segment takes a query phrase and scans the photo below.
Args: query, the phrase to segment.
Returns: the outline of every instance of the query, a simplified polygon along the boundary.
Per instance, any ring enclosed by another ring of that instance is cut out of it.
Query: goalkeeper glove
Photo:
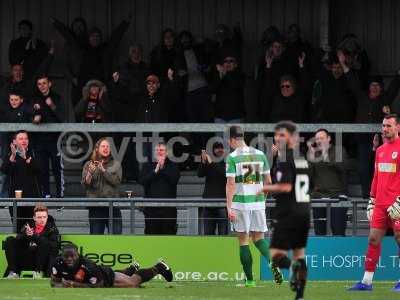
[[[371,196],[367,206],[367,217],[368,221],[371,221],[374,208],[375,204],[375,198],[372,197]]]
[[[396,200],[387,210],[388,214],[392,220],[399,220],[400,218],[400,197],[399,195],[396,199]]]

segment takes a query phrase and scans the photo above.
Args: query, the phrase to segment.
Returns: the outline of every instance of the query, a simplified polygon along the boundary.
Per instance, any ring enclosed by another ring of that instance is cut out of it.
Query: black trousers
[[[204,234],[207,235],[216,235],[214,234],[223,235],[227,235],[228,233],[228,225],[227,212],[225,208],[204,208],[203,210],[204,228]]]
[[[145,208],[144,212],[145,218],[145,227],[144,234],[163,235],[176,235],[177,231],[177,209],[172,207],[168,207],[164,208]]]
[[[30,270],[42,272],[47,276],[49,275],[50,268],[57,254],[57,249],[53,249],[47,239],[43,238],[39,238],[36,242],[37,246],[33,247],[29,246],[29,240],[22,239],[18,239],[14,237],[9,237],[4,241],[4,246],[8,267],[8,271],[12,271],[19,274],[22,270]]]
[[[113,230],[114,231],[110,232],[109,223],[109,207],[90,207],[89,210],[89,216],[90,234],[103,235],[105,232],[106,227],[109,234],[122,234],[122,216],[120,208],[113,208]]]
[[[345,236],[346,232],[347,218],[347,208],[337,207],[331,207],[331,230],[333,235],[340,236]],[[317,220],[320,219],[326,219],[327,215],[327,208],[313,208],[314,226],[314,230],[316,235],[327,235],[327,224],[326,220]]]
[[[372,148],[373,134],[358,134],[357,137],[358,164],[358,169],[362,191],[362,198],[368,199],[370,194],[370,190],[374,169],[374,154]]]
[[[38,146],[36,152],[40,166],[40,172],[39,181],[41,186],[41,190],[44,196],[51,195],[50,190],[50,173],[49,162],[50,162],[56,185],[56,197],[60,198],[64,196],[64,169],[61,155],[58,151],[57,146],[57,141],[53,142],[46,145],[42,145]]]

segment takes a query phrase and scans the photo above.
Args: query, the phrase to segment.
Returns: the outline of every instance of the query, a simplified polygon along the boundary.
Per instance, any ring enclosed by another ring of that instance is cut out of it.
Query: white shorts
[[[243,233],[243,232],[247,233],[252,232],[267,232],[268,230],[266,223],[266,219],[265,210],[240,210],[232,209],[236,216],[235,220],[231,222],[232,227],[232,231],[237,232]]]

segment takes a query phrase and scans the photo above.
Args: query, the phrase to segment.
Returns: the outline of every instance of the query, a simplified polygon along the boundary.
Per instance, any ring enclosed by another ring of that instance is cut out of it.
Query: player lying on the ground
[[[385,143],[376,150],[375,161],[375,170],[370,193],[371,197],[367,209],[367,216],[370,223],[369,243],[366,255],[364,278],[348,290],[352,291],[371,291],[373,277],[381,252],[381,244],[388,228],[392,228],[394,232],[394,238],[400,247],[400,147],[399,128],[400,122],[397,115],[386,115],[382,124],[382,136]],[[400,281],[398,281],[393,289],[396,292],[400,292]]]
[[[52,268],[51,275],[51,287],[78,288],[112,287],[127,288],[136,288],[160,274],[166,281],[171,282],[173,279],[173,275],[169,266],[162,260],[152,267],[144,269],[139,269],[136,263],[122,271],[114,271],[109,267],[95,264],[94,262],[84,257],[79,255],[77,247],[72,244],[67,244],[62,251],[62,256],[57,258]]]

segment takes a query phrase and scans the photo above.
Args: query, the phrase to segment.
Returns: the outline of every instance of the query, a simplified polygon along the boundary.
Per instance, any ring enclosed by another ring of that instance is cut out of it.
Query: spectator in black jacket
[[[53,23],[55,27],[69,44],[74,44],[81,54],[76,58],[81,60],[78,73],[77,82],[77,90],[80,91],[87,83],[89,81],[94,79],[105,82],[109,82],[111,78],[113,61],[115,52],[119,45],[123,35],[129,27],[132,17],[130,14],[127,21],[126,19],[118,25],[113,31],[109,40],[104,42],[102,33],[100,29],[96,27],[90,30],[88,36],[88,44],[81,45],[75,37],[70,34],[69,35],[67,30],[62,30],[62,24],[53,19]],[[73,103],[78,102],[75,99]]]
[[[233,33],[227,25],[223,24],[218,24],[215,30],[215,40],[207,41],[206,46],[208,50],[207,51],[211,56],[211,65],[221,64],[223,61],[227,52],[232,52],[236,53],[235,57],[238,63],[239,67],[241,67],[242,59],[242,51],[243,39],[241,30],[240,23],[236,23],[233,29]]]
[[[8,107],[6,107],[4,111],[1,111],[0,122],[9,123],[28,123],[32,122],[32,111],[29,106],[24,103],[24,97],[20,93],[16,92],[11,92],[9,95],[9,103]]]
[[[307,111],[307,93],[309,86],[309,74],[304,65],[305,53],[297,60],[299,60],[300,77],[301,77],[300,83],[298,86],[294,77],[290,75],[283,76],[280,80],[280,86],[281,92],[273,98],[269,121],[272,122],[278,122],[281,120],[291,120],[295,122],[302,123],[306,121],[307,117],[306,113]]]
[[[357,110],[355,122],[358,123],[380,123],[384,116],[386,114],[390,113],[390,107],[387,105],[386,100],[383,96],[383,82],[380,76],[369,78],[368,91],[363,91],[362,88],[361,83],[356,73],[347,66],[346,57],[344,53],[339,50],[337,53],[339,61],[344,71],[348,86],[354,95],[357,101]],[[356,137],[357,141],[359,174],[362,188],[362,196],[368,200],[370,193],[370,188],[373,172],[373,156],[371,142],[373,139],[373,134],[358,134]]]
[[[120,67],[118,71],[113,74],[113,80],[111,84],[111,94],[113,106],[113,122],[120,123],[131,122],[135,122],[136,113],[139,102],[146,93],[146,86],[145,84],[146,78],[150,72],[149,68],[143,60],[143,49],[141,45],[137,44],[129,47],[129,59]]]
[[[212,85],[212,91],[216,94],[215,109],[215,123],[242,123],[245,117],[244,92],[245,76],[238,68],[238,62],[235,53],[228,53],[224,55],[223,65],[216,65],[217,71],[213,76]]]
[[[53,25],[60,34],[64,37],[65,41],[64,49],[66,56],[66,69],[65,76],[70,82],[72,86],[71,93],[71,100],[74,107],[80,99],[81,92],[78,87],[78,79],[80,67],[84,50],[89,48],[88,41],[88,33],[86,20],[80,17],[76,17],[72,22],[70,28],[58,20],[54,18],[50,19]]]
[[[215,143],[213,146],[213,155],[215,162],[203,149],[201,157],[201,162],[199,166],[198,173],[198,177],[205,177],[205,183],[203,195],[203,198],[220,198],[225,199],[226,195],[225,190],[226,185],[225,164],[224,159],[225,153],[223,144],[219,143]],[[228,235],[228,228],[227,213],[225,208],[210,208],[208,207],[203,209],[203,213],[202,217],[204,221],[204,235],[215,235],[217,231],[218,235]]]
[[[39,204],[33,209],[33,219],[26,223],[16,237],[11,236],[6,239],[4,246],[8,267],[8,278],[12,279],[19,278],[20,272],[24,270],[34,270],[33,279],[42,278],[42,276],[50,277],[50,269],[54,260],[58,254],[59,242],[59,233],[54,220],[52,216],[48,215],[48,210],[46,206]]]
[[[310,178],[312,182],[312,188],[311,195],[312,199],[323,199],[327,198],[340,199],[346,199],[347,189],[346,172],[345,165],[347,157],[344,148],[338,148],[332,142],[330,134],[326,129],[319,129],[315,134],[314,138],[307,143],[308,147],[307,158],[310,164]],[[332,207],[330,216],[331,220],[331,229],[333,235],[345,236],[347,221],[347,208],[337,207]],[[327,209],[323,207],[313,208],[314,225],[315,235],[327,235],[326,219],[327,215]],[[337,155],[339,150],[340,156]]]
[[[168,157],[166,145],[160,142],[156,147],[156,162],[149,162],[144,165],[139,176],[139,181],[144,187],[144,194],[146,198],[176,198],[177,194],[177,186],[180,176],[180,171],[176,164],[171,161]],[[177,232],[177,211],[176,207],[147,207],[144,209],[145,221],[145,234],[164,234],[175,235]]]
[[[313,95],[313,102],[315,115],[314,120],[318,122],[327,123],[350,123],[354,121],[356,108],[356,101],[347,83],[346,79],[343,75],[343,69],[338,60],[335,54],[329,61],[327,66],[323,67],[319,79],[314,86]]]
[[[386,103],[389,104],[391,109],[391,113],[395,113],[400,116],[400,70],[397,70],[396,74],[392,81],[390,83],[385,96],[386,96]]]
[[[150,62],[151,72],[157,76],[161,81],[161,82],[168,81],[167,74],[169,69],[174,69],[174,65],[177,55],[177,49],[175,41],[175,33],[173,29],[169,28],[163,30],[161,34],[161,40],[159,45],[155,46],[151,52],[150,57]]]
[[[360,41],[356,35],[352,33],[349,33],[344,35],[337,47],[337,49],[343,53],[345,58],[346,64],[353,72],[357,74],[360,81],[362,91],[363,90],[367,90],[369,87],[369,77],[371,66],[370,60],[366,51],[362,46]]]
[[[179,35],[179,54],[176,60],[175,69],[176,78],[183,87],[184,98],[187,121],[195,123],[208,123],[212,121],[212,107],[210,90],[208,85],[209,67],[209,59],[205,51],[203,44],[195,44],[191,32],[187,31],[182,31]],[[181,106],[178,100],[175,105],[171,105],[171,112],[182,111],[177,107]],[[171,121],[176,120],[178,121],[184,118],[176,116]]]
[[[301,36],[301,27],[297,24],[291,24],[288,28],[286,35],[286,54],[290,62],[290,64],[295,66],[299,57],[305,52],[310,61],[311,56],[312,48],[309,42],[303,40]],[[295,75],[297,74],[292,74]]]
[[[289,59],[285,51],[285,46],[281,37],[277,36],[271,43],[267,50],[263,53],[262,58],[259,64],[257,75],[257,90],[259,106],[259,117],[261,121],[266,122],[270,120],[270,115],[273,103],[273,99],[280,94],[280,79],[285,75],[295,76],[297,73],[297,65],[292,63]]]
[[[22,64],[24,67],[24,75],[27,80],[33,79],[35,73],[46,56],[48,51],[47,45],[41,40],[37,38],[33,37],[33,25],[31,21],[27,20],[23,20],[19,22],[18,27],[20,33],[20,37],[16,39],[11,41],[9,48],[9,61],[11,66],[18,64]]]
[[[39,184],[40,166],[34,152],[30,147],[28,133],[25,131],[18,131],[14,136],[12,143],[10,145],[10,151],[4,160],[0,170],[9,177],[8,187],[8,197],[15,197],[16,195],[15,191],[22,191],[22,198],[37,198],[41,197],[40,185]],[[19,232],[32,215],[33,211],[33,207],[25,206],[21,206],[17,208],[17,231]],[[12,207],[10,207],[10,215],[13,217]]]
[[[59,134],[57,133],[36,133],[34,143],[35,148],[41,168],[40,183],[44,198],[51,196],[50,185],[50,179],[49,162],[50,162],[56,185],[56,197],[64,197],[64,178],[62,157],[57,145]],[[65,119],[65,108],[63,100],[60,95],[55,92],[52,88],[52,83],[47,75],[42,75],[37,78],[37,94],[33,100],[33,124],[59,123],[63,123]]]

